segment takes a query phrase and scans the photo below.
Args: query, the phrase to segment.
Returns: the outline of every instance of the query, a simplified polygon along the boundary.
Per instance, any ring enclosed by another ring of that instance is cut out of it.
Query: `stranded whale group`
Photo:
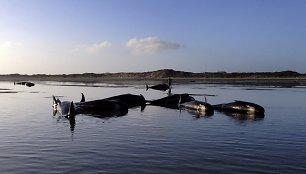
[[[174,109],[184,109],[196,115],[203,116],[212,116],[215,110],[216,111],[238,118],[253,118],[251,119],[264,117],[265,109],[261,106],[257,104],[249,102],[243,101],[236,101],[229,103],[224,103],[220,104],[212,105],[207,102],[205,97],[205,101],[199,101],[192,97],[192,94],[184,93],[186,94],[172,94],[170,93],[172,82],[170,78],[168,80],[168,84],[162,84],[156,85],[149,87],[147,84],[146,87],[147,91],[150,87],[152,89],[165,91],[169,90],[168,96],[159,99],[151,100],[146,100],[142,95],[126,94],[118,95],[111,97],[102,99],[87,101],[83,93],[80,102],[66,101],[62,101],[54,96],[53,97],[53,111],[54,115],[58,114],[65,117],[70,118],[74,118],[75,115],[82,114],[90,115],[99,117],[122,116],[128,113],[129,108],[140,107],[143,111],[146,105],[151,105],[163,107]]]

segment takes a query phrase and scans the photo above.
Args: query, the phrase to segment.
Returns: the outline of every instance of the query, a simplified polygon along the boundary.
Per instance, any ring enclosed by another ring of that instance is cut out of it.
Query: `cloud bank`
[[[104,42],[90,44],[86,44],[79,46],[79,48],[77,50],[86,52],[87,53],[92,55],[97,54],[101,52],[107,48],[111,46],[110,42],[106,41],[102,41]]]
[[[167,50],[171,50],[178,49],[180,46],[180,44],[172,42],[164,41],[157,37],[147,37],[145,38],[139,39],[135,38],[128,40],[125,45],[133,54],[138,55],[149,55],[154,54]]]

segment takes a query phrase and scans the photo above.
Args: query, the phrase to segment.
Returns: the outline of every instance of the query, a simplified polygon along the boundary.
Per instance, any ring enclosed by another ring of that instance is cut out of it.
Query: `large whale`
[[[225,103],[221,104],[213,105],[213,108],[218,111],[225,112],[242,113],[253,114],[264,115],[265,111],[265,109],[261,106],[257,104],[249,102],[241,101],[236,101],[229,103]]]
[[[128,112],[128,107],[126,104],[119,101],[103,99],[99,100],[87,101],[82,97],[81,102],[77,102],[75,103],[72,101],[62,101],[58,99],[56,99],[53,95],[53,113],[54,115],[58,113],[59,114],[68,118],[73,117],[78,114],[85,114],[99,117],[114,116],[122,116],[127,114]]]

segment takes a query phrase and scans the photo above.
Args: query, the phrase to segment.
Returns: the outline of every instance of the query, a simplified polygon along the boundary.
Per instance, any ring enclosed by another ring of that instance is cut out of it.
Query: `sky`
[[[219,71],[234,72],[266,72],[291,70],[306,74],[306,0],[0,0],[0,74],[60,74],[83,73],[128,72],[137,72],[152,71],[162,69],[173,69],[182,71],[201,72],[215,72]]]

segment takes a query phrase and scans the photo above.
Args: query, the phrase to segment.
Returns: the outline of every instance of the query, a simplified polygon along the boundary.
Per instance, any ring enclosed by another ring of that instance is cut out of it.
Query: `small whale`
[[[172,85],[172,79],[170,78],[168,78],[168,84],[164,83],[156,85],[150,86],[146,85],[146,90],[150,89],[149,88],[151,89],[163,91],[170,90]]]
[[[14,82],[14,85],[24,85],[30,87],[35,86],[35,84],[31,82],[27,82],[23,81],[21,82]]]
[[[156,90],[165,91],[169,89],[171,87],[167,84],[163,83],[164,84],[160,84],[151,86],[146,85],[146,90],[148,90],[150,88]]]
[[[257,104],[249,102],[241,101],[233,101],[235,102],[221,104],[215,105],[213,105],[214,109],[218,111],[225,112],[229,112],[246,113],[251,114],[251,113],[264,115],[265,111],[265,109],[261,106]]]
[[[179,104],[182,103],[193,101],[196,100],[193,97],[188,94],[174,94],[172,95],[155,100],[149,101],[147,102],[151,105],[160,106],[175,109],[179,109]]]
[[[202,113],[202,115],[208,116],[212,116],[214,114],[214,110],[213,106],[205,101],[205,102],[195,100],[191,101],[179,104],[181,105],[179,106],[188,110],[200,113]]]

